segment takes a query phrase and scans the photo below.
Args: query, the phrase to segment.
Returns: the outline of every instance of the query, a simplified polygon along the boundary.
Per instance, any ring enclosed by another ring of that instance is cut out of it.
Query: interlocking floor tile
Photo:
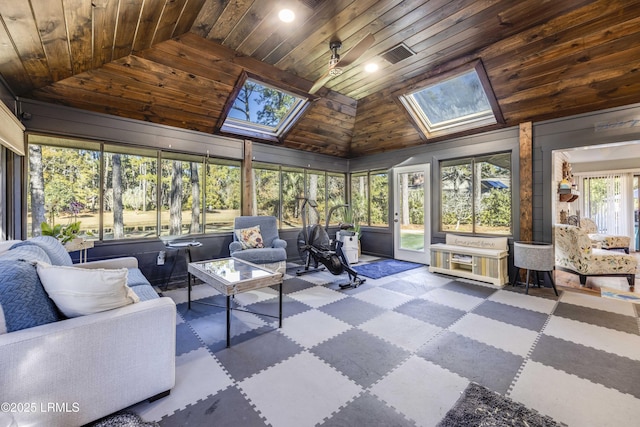
[[[420,347],[431,339],[442,330],[440,327],[427,323],[421,321],[406,315],[392,311],[388,311],[359,326],[360,329],[368,332],[400,347],[409,351],[415,351]]]
[[[345,298],[338,301],[323,306],[318,309],[353,326],[357,326],[385,312],[385,310],[380,307],[360,300],[355,298]]]
[[[575,292],[563,292],[560,301],[564,303],[573,304],[611,312],[634,317],[636,316],[633,305],[629,303],[608,298],[601,298]]]
[[[527,361],[514,386],[509,396],[523,404],[570,426],[582,427],[587,426],[597,426],[624,427],[636,425],[640,417],[640,406],[637,399],[632,396],[576,376],[534,361]]]
[[[529,310],[535,311],[546,314],[550,314],[553,310],[557,301],[548,299],[505,290],[499,290],[488,297],[488,300]]]
[[[435,426],[446,414],[449,409],[456,403],[461,393],[469,384],[468,380],[450,371],[418,357],[412,356],[382,380],[371,387],[370,393],[413,420],[419,426]]]
[[[469,311],[484,301],[484,299],[441,288],[436,288],[422,295],[420,298],[442,305],[443,305],[464,311]]]
[[[523,362],[524,358],[511,353],[452,332],[447,332],[427,344],[419,350],[417,354],[427,360],[431,361],[448,370],[499,393],[504,395],[507,391],[512,380],[515,376]]]
[[[462,293],[480,298],[486,298],[494,293],[499,289],[496,287],[491,287],[479,284],[470,283],[457,280],[454,280],[444,285],[442,288],[445,289]]]
[[[465,313],[464,311],[453,308],[421,299],[415,299],[395,309],[394,311],[405,314],[416,319],[444,328],[448,327],[462,317]]]
[[[162,426],[178,426],[182,427],[193,426],[205,426],[214,424],[221,426],[264,427],[264,422],[259,415],[236,387],[229,387],[214,395],[202,400],[193,403],[169,416],[162,419],[159,423]]]
[[[279,312],[279,304],[278,297],[275,298],[248,305],[245,308],[250,311],[255,313],[259,313],[258,316],[269,323],[277,322],[277,319],[273,318],[278,316]],[[308,305],[302,303],[292,298],[287,295],[283,295],[282,302],[282,310],[283,324],[285,319],[311,309]],[[267,315],[272,317],[263,316],[261,315]]]
[[[198,337],[191,329],[187,323],[182,323],[176,326],[176,356],[195,350],[201,347],[202,343]]]
[[[299,277],[294,276],[290,279],[283,281],[283,293],[288,294],[310,288],[311,288],[317,285]]]
[[[640,331],[637,318],[630,316],[579,305],[560,302],[553,313],[556,316],[562,317],[611,329],[636,335],[640,335]]]
[[[434,287],[440,287],[444,286],[454,280],[456,279],[452,276],[435,273],[431,273],[427,271],[424,275],[422,279],[427,285]]]
[[[352,329],[323,343],[312,349],[312,353],[345,375],[353,381],[363,387],[368,387],[380,379],[410,354],[398,347],[376,338],[361,330]]]
[[[245,395],[270,425],[281,427],[300,427],[313,426],[322,422],[359,395],[362,389],[353,382],[310,353],[303,352],[258,374],[246,379],[238,384]]]
[[[186,287],[163,291],[177,302],[176,383],[170,395],[151,404],[144,402],[130,408],[145,419],[169,427],[212,425],[273,426],[436,426],[472,380],[571,426],[631,426],[640,416],[640,342],[637,311],[632,304],[563,290],[560,297],[525,295],[521,288],[499,287],[427,272],[427,266],[375,280],[369,279],[358,288],[340,289],[339,284],[349,280],[346,274],[335,276],[326,271],[296,276],[300,267],[289,263],[283,286],[283,328],[277,328],[277,319],[265,315],[278,315],[277,286],[237,295],[232,301],[241,308],[265,314],[257,315],[236,310],[232,312],[232,347],[226,348],[226,309],[194,303],[188,311]],[[225,305],[226,299],[208,285],[199,284],[193,287],[193,299]],[[377,259],[362,257],[362,263]]]
[[[257,303],[272,299],[278,299],[278,290],[270,287],[266,287],[246,292],[240,293],[234,296],[233,300],[238,304],[246,306],[248,305]],[[284,288],[283,293],[284,295]]]
[[[410,296],[379,287],[372,288],[354,295],[353,297],[386,309],[392,309],[412,299]]]
[[[209,396],[214,395],[220,391],[232,385],[232,381],[216,360],[203,346],[202,348],[176,357],[176,383],[170,395],[151,403],[143,402],[134,407],[134,411],[147,421],[158,421],[163,417],[171,414]]]
[[[636,335],[609,329],[598,326],[556,316],[552,316],[544,330],[544,334],[587,346],[635,360],[640,360],[640,336]]]
[[[200,317],[191,320],[190,323],[193,329],[201,338],[205,344],[212,344],[223,339],[226,340],[226,312],[220,312],[208,316]],[[256,315],[235,310],[233,310],[231,316],[231,338],[236,337],[255,329],[265,326],[266,322]]]
[[[225,311],[226,301],[225,297],[224,297],[219,294],[216,295],[196,300],[192,300],[191,309],[188,308],[188,303],[181,303],[176,305],[177,311],[185,321],[190,321],[202,317],[213,315]],[[202,304],[196,301],[206,302],[206,304]]]
[[[314,286],[316,287],[309,288],[289,294],[290,297],[311,307],[316,308],[339,300],[348,297],[339,292],[322,286]]]
[[[474,309],[473,313],[502,322],[523,328],[538,332],[541,330],[547,320],[548,315],[539,312],[492,301],[485,301]]]
[[[283,360],[289,358],[302,351],[302,347],[285,336],[278,331],[277,333],[266,333],[240,343],[235,343],[229,348],[224,348],[214,353],[216,358],[235,380],[242,380],[279,363]]]
[[[433,288],[423,283],[417,283],[413,281],[400,279],[397,279],[380,287],[413,297],[418,297],[428,292],[433,289]]]
[[[542,335],[531,355],[531,360],[541,363],[577,376],[635,396],[640,399],[640,373],[640,361],[634,360],[553,337]]]
[[[341,426],[345,427],[354,426],[383,427],[391,426],[398,427],[412,427],[416,425],[402,415],[368,393],[364,393],[352,402],[348,404],[330,418],[320,425],[324,427],[332,427]]]
[[[288,318],[281,331],[285,335],[297,343],[306,348],[311,348],[329,339],[339,335],[351,328],[352,326],[325,313],[316,309],[312,309]]]
[[[204,284],[200,284],[192,286],[192,300],[195,300],[209,297],[220,294],[214,288],[208,285]],[[187,287],[177,289],[162,291],[163,296],[169,297],[173,299],[176,304],[186,303],[188,300],[188,296]]]
[[[458,334],[512,353],[523,357],[526,357],[538,335],[537,332],[485,317],[474,313],[470,313],[462,318],[459,322],[455,323],[449,330]]]

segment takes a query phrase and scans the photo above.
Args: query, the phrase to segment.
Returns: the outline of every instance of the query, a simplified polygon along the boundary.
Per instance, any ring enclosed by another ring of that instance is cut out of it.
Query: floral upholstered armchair
[[[598,229],[596,223],[589,218],[581,218],[579,227],[586,232],[593,243],[599,248],[611,250],[616,249],[623,249],[628,255],[631,239],[629,236],[615,235],[611,235],[598,233]]]
[[[619,252],[613,252],[592,247],[592,242],[585,230],[576,226],[560,224],[555,224],[555,256],[556,268],[579,275],[581,285],[585,285],[588,276],[621,276],[626,277],[630,287],[634,286],[637,263],[635,256]]]

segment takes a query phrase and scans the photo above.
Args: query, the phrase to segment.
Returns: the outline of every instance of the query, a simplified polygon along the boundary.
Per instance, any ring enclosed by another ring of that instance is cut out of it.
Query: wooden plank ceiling
[[[282,82],[284,86],[306,91],[327,71],[330,40],[342,40],[342,56],[368,34],[373,34],[376,42],[339,76],[333,78],[316,94],[319,98],[283,141],[283,146],[351,158],[425,143],[391,95],[410,85],[481,58],[508,126],[640,102],[640,0],[546,0],[408,0],[404,1],[364,0],[25,0],[0,2],[0,75],[16,96],[211,133],[242,70]],[[402,42],[417,54],[394,64],[381,59],[380,55]],[[281,5],[286,4],[297,14],[294,22],[287,25],[276,18]],[[377,73],[365,73],[362,66],[372,60],[381,66]]]

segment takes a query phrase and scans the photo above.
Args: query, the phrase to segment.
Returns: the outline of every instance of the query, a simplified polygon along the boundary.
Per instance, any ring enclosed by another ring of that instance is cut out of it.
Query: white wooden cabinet
[[[508,273],[508,252],[506,244],[506,238],[479,238],[464,236],[454,236],[457,238],[461,237],[464,239],[450,239],[447,234],[447,243],[442,243],[430,245],[431,259],[429,271],[451,275],[486,282],[499,286],[503,286],[509,282]],[[491,242],[492,239],[500,239],[500,242]],[[455,241],[460,244],[448,244]],[[478,246],[473,246],[474,242]]]

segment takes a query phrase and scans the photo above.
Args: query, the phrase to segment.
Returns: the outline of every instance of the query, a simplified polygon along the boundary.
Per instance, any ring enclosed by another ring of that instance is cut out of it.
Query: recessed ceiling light
[[[289,9],[282,9],[279,13],[278,15],[281,21],[286,22],[291,22],[294,20],[295,16],[294,12]]]
[[[374,63],[367,63],[364,68],[366,72],[372,73],[377,71],[379,67],[378,68],[378,64]]]

